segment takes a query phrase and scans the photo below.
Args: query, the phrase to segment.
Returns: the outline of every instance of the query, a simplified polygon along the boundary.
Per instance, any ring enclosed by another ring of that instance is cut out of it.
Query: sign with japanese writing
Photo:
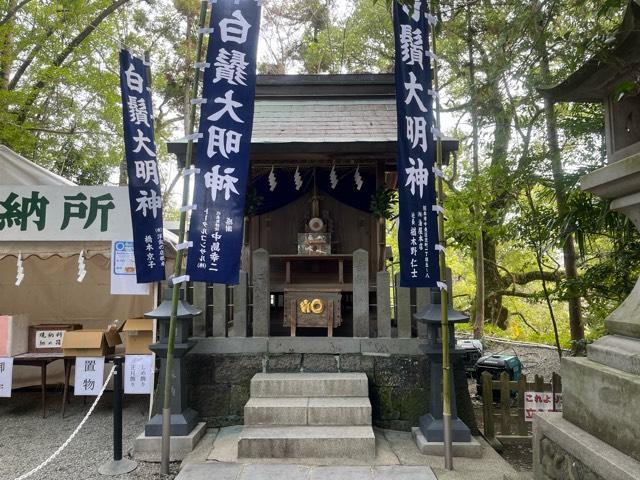
[[[124,392],[127,394],[151,394],[153,386],[153,355],[125,355],[125,361],[124,384]]]
[[[147,69],[143,60],[133,56],[127,50],[120,50],[120,78],[123,108],[123,126],[128,174],[128,180],[130,207],[134,243],[137,281],[141,283],[159,281],[165,279],[162,204],[162,200],[154,134],[151,92]]]
[[[401,285],[405,287],[435,287],[439,278],[438,252],[435,248],[438,240],[434,166],[435,144],[432,129],[433,124],[431,58],[429,50],[429,24],[427,20],[426,1],[415,1],[412,9],[396,0],[394,4],[395,58],[395,74],[398,136],[397,147],[397,161],[399,204],[399,218],[398,241],[400,260]]]
[[[525,420],[529,422],[533,421],[534,412],[562,412],[562,393],[526,391],[525,394],[524,410]]]
[[[13,359],[9,357],[0,357],[0,397],[11,397],[12,385]]]
[[[102,387],[104,375],[104,367],[105,357],[76,357],[75,368],[74,395],[79,396],[97,396],[100,392]]]
[[[129,201],[126,187],[96,186],[11,186],[0,185],[0,241],[63,241],[108,240],[120,238],[132,238],[131,225],[129,221]]]
[[[136,275],[136,264],[134,250],[134,241],[116,240],[112,242],[111,269],[111,286],[110,293],[113,295],[148,295],[150,291],[150,285],[146,283],[138,283]]]
[[[64,330],[42,330],[37,332],[35,340],[35,345],[36,349],[45,348],[61,348],[64,335]]]
[[[188,253],[187,270],[191,280],[225,284],[238,284],[243,231],[243,223],[253,119],[256,75],[256,56],[261,10],[257,0],[241,0],[237,1],[219,1],[214,5],[210,22],[211,33],[209,39],[206,66],[204,74],[203,98],[199,131],[202,136],[197,145],[196,165],[199,170],[195,182],[194,202],[196,209],[192,214],[188,239],[194,242]]]

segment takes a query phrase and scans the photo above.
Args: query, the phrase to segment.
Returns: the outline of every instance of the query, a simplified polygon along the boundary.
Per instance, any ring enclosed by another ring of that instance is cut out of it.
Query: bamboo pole
[[[164,401],[162,415],[162,435],[161,474],[169,474],[170,444],[171,393],[172,385],[172,375],[177,318],[177,310],[181,285],[172,284],[172,304],[168,339],[164,391]],[[183,176],[183,187],[182,206],[187,205],[190,200],[190,176]],[[187,211],[181,211],[179,229],[179,244],[185,241],[186,231]],[[194,67],[193,79],[191,98],[197,98],[200,74],[199,69]],[[187,135],[193,135],[196,117],[196,105],[191,105]],[[182,270],[183,250],[177,250],[174,271],[174,277],[179,276]],[[204,29],[206,18],[208,2],[204,0],[200,4],[199,27]],[[193,140],[190,136],[186,148],[185,170],[190,167],[193,148]],[[197,40],[196,53],[196,63],[201,61],[204,34],[199,31]]]
[[[442,374],[444,449],[445,468],[453,471],[452,433],[451,415],[451,373],[449,343],[448,298],[448,292],[446,288],[441,288],[441,320],[442,360],[443,376]],[[439,86],[438,77],[436,32],[435,25],[431,29],[432,36],[431,49],[433,53],[433,90],[438,93]],[[444,226],[444,212],[438,211],[438,233],[439,243],[446,248],[446,240]],[[439,250],[439,259],[440,281],[446,285],[446,263],[445,248]],[[442,172],[442,142],[441,135],[438,135],[436,142],[436,159],[438,171]],[[443,189],[443,180],[440,175],[436,175],[437,204],[442,205],[444,200]],[[439,96],[435,94],[435,118],[436,128],[441,129]],[[436,15],[437,0],[431,0],[431,14]]]

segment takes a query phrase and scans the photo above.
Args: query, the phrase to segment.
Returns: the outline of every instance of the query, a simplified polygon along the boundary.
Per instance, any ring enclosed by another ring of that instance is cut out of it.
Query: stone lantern
[[[640,279],[631,293],[604,322],[608,335],[587,346],[587,357],[563,358],[561,369],[563,389],[563,412],[539,414],[534,419],[534,473],[536,479],[585,478],[640,478],[640,341]],[[638,84],[640,77],[640,6],[633,0],[628,3],[624,20],[610,43],[561,84],[540,91],[554,102],[579,102],[602,103],[605,109],[605,122],[608,164],[580,179],[582,189],[611,201],[610,208],[625,215],[640,229],[640,98]],[[619,86],[636,83],[634,90],[620,97]]]
[[[430,360],[430,383],[431,387],[430,412],[419,418],[420,430],[427,442],[444,442],[443,420],[442,377],[442,337],[440,291],[432,291],[432,302],[414,316],[417,322],[425,323],[427,328],[427,336],[424,350]],[[452,442],[471,442],[470,429],[457,416],[456,399],[452,369],[450,377],[451,388]],[[448,305],[449,337],[449,349],[451,357],[464,353],[456,349],[455,331],[454,327],[456,323],[465,323],[469,321],[469,317],[453,309],[451,305]]]
[[[184,290],[180,289],[180,299],[178,303],[176,332],[172,373],[173,381],[171,395],[171,436],[188,436],[197,424],[198,417],[197,412],[187,406],[187,393],[184,357],[196,343],[189,339],[189,326],[195,316],[201,314],[201,310],[189,304],[184,301]],[[164,293],[163,302],[154,310],[145,314],[144,317],[157,319],[159,335],[159,341],[148,347],[161,359],[161,367],[158,385],[158,391],[163,393],[164,387],[169,327],[172,303],[172,288],[167,288]],[[162,413],[153,416],[145,426],[145,436],[150,437],[158,437],[162,435]]]

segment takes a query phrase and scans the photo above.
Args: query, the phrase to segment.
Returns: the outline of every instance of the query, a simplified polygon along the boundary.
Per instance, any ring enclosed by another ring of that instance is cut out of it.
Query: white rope
[[[30,471],[15,479],[18,480],[23,480],[31,476],[39,471],[46,466],[56,458],[70,443],[79,432],[89,417],[93,412],[104,392],[108,383],[113,375],[115,368],[115,364],[111,369],[107,378],[103,385],[101,390],[91,407],[83,419],[70,436],[52,455],[39,465]]]

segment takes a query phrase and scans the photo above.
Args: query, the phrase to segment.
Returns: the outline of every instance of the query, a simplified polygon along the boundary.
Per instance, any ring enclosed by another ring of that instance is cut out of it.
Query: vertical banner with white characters
[[[440,208],[437,203],[435,189],[435,176],[441,174],[434,164],[436,154],[434,136],[440,134],[433,127],[433,96],[438,94],[432,90],[431,60],[433,56],[429,50],[429,25],[434,22],[434,17],[427,12],[426,1],[415,1],[412,8],[394,0],[395,74],[398,134],[397,149],[397,165],[400,214],[399,218],[398,241],[400,256],[401,285],[405,287],[436,287],[439,280],[437,215]]]
[[[75,367],[74,388],[74,395],[79,396],[96,396],[100,393],[104,379],[104,369],[105,357],[76,357]]]
[[[144,60],[133,56],[123,49],[120,53],[120,78],[123,108],[123,122],[125,146],[125,154],[127,162],[130,207],[135,250],[136,276],[138,283],[147,283],[165,279],[165,267],[163,231],[162,199],[154,135],[154,126],[150,85]]]
[[[13,358],[9,357],[0,357],[0,397],[11,397],[12,387]]]
[[[125,355],[124,387],[124,394],[151,394],[153,386],[153,355]]]
[[[254,109],[256,74],[256,55],[259,33],[261,8],[259,0],[218,0],[213,2],[209,33],[207,61],[197,67],[204,69],[203,98],[191,101],[202,105],[195,164],[195,188],[189,234],[190,244],[186,271],[191,280],[224,284],[238,284],[243,231],[243,222]]]

